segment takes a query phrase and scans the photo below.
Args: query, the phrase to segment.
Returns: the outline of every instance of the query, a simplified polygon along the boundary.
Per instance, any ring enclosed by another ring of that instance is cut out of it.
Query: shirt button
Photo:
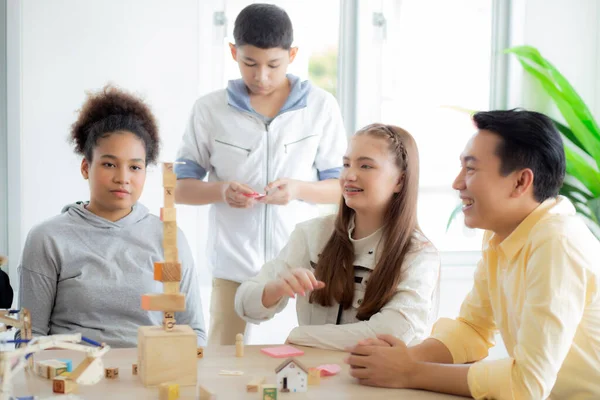
[[[373,250],[371,250],[367,253],[369,254],[373,254]]]
[[[358,305],[361,305],[363,300],[364,299],[358,299],[358,303],[357,301]]]

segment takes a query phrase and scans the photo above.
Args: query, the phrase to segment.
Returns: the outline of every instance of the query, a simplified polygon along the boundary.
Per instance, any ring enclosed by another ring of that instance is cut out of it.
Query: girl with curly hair
[[[155,163],[159,152],[159,135],[155,118],[146,104],[135,96],[108,85],[100,92],[89,95],[71,129],[71,139],[76,153],[82,156],[81,173],[84,179],[89,181],[90,201],[66,205],[60,214],[34,227],[28,235],[20,267],[21,283],[20,296],[21,306],[30,309],[33,335],[45,335],[78,332],[99,342],[104,342],[114,347],[134,347],[137,342],[137,327],[143,325],[161,325],[162,312],[142,310],[140,304],[143,293],[162,292],[162,284],[153,279],[153,263],[164,259],[162,246],[163,234],[162,222],[138,201],[144,187],[147,166]],[[190,325],[197,333],[199,346],[205,343],[205,331],[197,275],[189,246],[182,232],[178,231],[178,246],[182,267],[181,292],[186,295],[186,311],[174,314],[177,322]]]

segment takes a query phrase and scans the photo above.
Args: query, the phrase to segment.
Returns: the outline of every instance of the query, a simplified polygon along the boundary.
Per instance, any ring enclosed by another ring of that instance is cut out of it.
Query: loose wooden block
[[[168,247],[165,245],[177,246],[177,223],[173,221],[167,221],[163,223],[163,243],[164,247]]]
[[[176,246],[167,246],[169,247],[164,247],[164,257],[166,262],[178,262],[178,250]]]
[[[309,368],[308,380],[308,384],[309,386],[313,385],[316,386],[320,385],[321,372],[319,369],[315,368]]]
[[[173,187],[164,187],[164,207],[167,208],[175,207],[175,199],[174,192],[175,188]]]
[[[266,381],[266,377],[257,377],[259,378],[254,378],[249,382],[247,384],[247,392],[258,392],[260,386]]]
[[[197,358],[203,358],[203,349],[202,347],[198,347],[197,350]]]
[[[199,400],[216,400],[217,396],[205,387],[206,386],[199,385],[198,392],[198,396]]]
[[[138,373],[138,368],[137,364],[132,364],[132,375],[137,375]]]
[[[179,399],[179,384],[164,383],[160,385],[159,386],[159,400],[175,400]]]
[[[117,379],[119,375],[119,371],[118,368],[105,368],[105,378],[110,379]]]
[[[149,294],[142,295],[141,308],[148,311],[171,311],[178,312],[185,311],[185,296],[180,293],[155,293]]]
[[[163,285],[164,293],[171,294],[180,292],[180,282],[163,282]]]
[[[260,386],[260,391],[262,395],[262,400],[277,400],[277,392],[278,394],[277,386],[273,384],[264,384]]]
[[[239,333],[236,336],[236,344],[235,342],[236,348],[236,357],[243,357],[244,355],[244,341],[243,343],[244,338],[243,334]]]
[[[197,385],[197,359],[196,355],[197,345],[197,336],[194,330],[188,325],[176,325],[171,332],[166,332],[159,326],[143,326],[138,329],[138,363],[140,379],[145,386],[154,386],[164,383],[176,383],[182,386]]]
[[[166,222],[175,222],[176,220],[176,208],[167,208],[163,207],[162,209],[161,207],[160,217],[161,221]]]
[[[36,374],[44,378],[48,379],[52,379],[58,376],[67,371],[67,367],[66,363],[56,360],[46,360],[35,363],[35,368]]]
[[[53,393],[65,394],[72,393],[76,392],[77,384],[73,381],[66,377],[60,376],[53,379]]]
[[[175,262],[154,262],[154,280],[164,282],[177,282],[181,281],[181,263]]]

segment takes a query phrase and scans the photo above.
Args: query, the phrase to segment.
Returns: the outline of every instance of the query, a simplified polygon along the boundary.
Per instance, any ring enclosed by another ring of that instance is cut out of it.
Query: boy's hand
[[[240,183],[234,182],[229,182],[225,187],[223,194],[224,200],[230,207],[237,208],[250,208],[257,202],[254,198],[246,196],[255,193],[251,188],[246,185]]]
[[[298,188],[301,182],[297,180],[285,178],[282,178],[268,184],[265,188],[266,196],[259,200],[261,203],[281,205],[286,205],[293,200],[297,199]]]
[[[325,283],[317,280],[312,271],[304,268],[298,268],[282,273],[278,278],[267,283],[263,291],[262,302],[264,307],[269,308],[278,303],[283,296],[287,295],[293,299],[297,293],[305,297],[307,291],[317,290],[325,287]]]

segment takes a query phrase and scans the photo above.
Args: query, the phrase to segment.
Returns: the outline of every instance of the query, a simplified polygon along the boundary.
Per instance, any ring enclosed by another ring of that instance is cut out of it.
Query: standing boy
[[[338,180],[347,141],[339,108],[332,95],[286,72],[299,49],[292,47],[293,31],[291,22],[286,12],[277,6],[268,4],[252,4],[241,11],[235,22],[234,32],[235,44],[230,44],[232,57],[239,65],[242,79],[230,81],[227,88],[205,95],[196,102],[178,154],[178,160],[186,163],[177,167],[176,202],[183,204],[201,205],[214,204],[210,211],[208,248],[213,277],[209,344],[234,344],[236,334],[244,332],[246,324],[234,311],[235,293],[240,283],[256,274],[265,262],[275,258],[297,223],[317,216],[316,203],[338,203],[341,197]],[[208,173],[208,182],[202,181]]]

